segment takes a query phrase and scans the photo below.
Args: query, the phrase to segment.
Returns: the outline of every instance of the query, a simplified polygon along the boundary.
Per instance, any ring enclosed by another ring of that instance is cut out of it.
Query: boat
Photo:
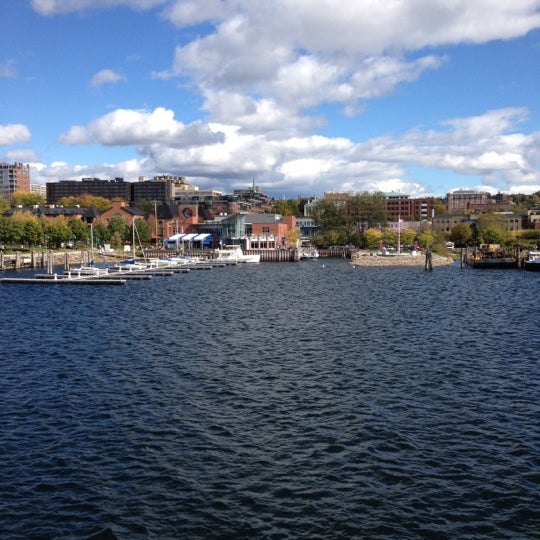
[[[100,276],[108,274],[108,268],[99,267],[92,264],[86,265],[82,265],[78,267],[74,267],[70,268],[69,272],[71,275],[92,276]]]
[[[507,255],[509,254],[497,244],[482,244],[479,249],[477,249],[468,257],[467,262],[471,267],[479,269],[502,268],[518,268],[518,261],[516,257]]]
[[[217,256],[213,262],[228,264],[247,263],[260,263],[260,254],[245,254],[239,245],[226,245],[225,247],[216,250]]]
[[[529,251],[528,256],[524,261],[523,265],[525,270],[540,271],[540,251]]]
[[[320,255],[318,251],[314,246],[310,245],[308,246],[301,246],[300,251],[300,259],[303,260],[314,260],[318,259]]]

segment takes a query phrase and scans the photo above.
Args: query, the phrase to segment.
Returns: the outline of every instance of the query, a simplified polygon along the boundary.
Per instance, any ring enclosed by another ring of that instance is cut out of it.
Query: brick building
[[[0,162],[0,196],[9,201],[10,196],[16,192],[21,191],[30,193],[30,167],[19,162],[11,164],[4,162]]]

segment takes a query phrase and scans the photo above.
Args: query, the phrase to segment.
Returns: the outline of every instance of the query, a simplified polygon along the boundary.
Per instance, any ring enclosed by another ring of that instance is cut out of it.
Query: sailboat
[[[108,269],[95,266],[94,255],[94,240],[93,225],[94,224],[90,223],[90,248],[89,259],[86,264],[82,264],[78,267],[70,268],[70,272],[82,275],[92,276],[103,275],[108,273]]]

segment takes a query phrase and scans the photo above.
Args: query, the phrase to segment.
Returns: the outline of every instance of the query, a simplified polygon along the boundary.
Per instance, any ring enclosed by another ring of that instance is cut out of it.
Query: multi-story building
[[[472,190],[458,190],[447,194],[447,200],[446,204],[448,213],[461,213],[467,211],[473,212],[484,211],[492,204],[491,195],[487,192],[480,192]]]
[[[30,187],[30,192],[33,194],[39,195],[46,199],[46,186],[42,184],[31,184]]]
[[[19,162],[11,164],[3,162],[0,162],[0,196],[5,199],[9,199],[12,194],[18,191],[21,191],[30,193],[30,167]]]
[[[70,180],[62,180],[58,182],[48,182],[46,185],[46,194],[47,204],[57,204],[63,197],[80,197],[84,195],[90,195],[103,197],[109,199],[120,199],[129,202],[131,201],[131,194],[132,182],[125,182],[123,178],[116,178],[112,180],[104,180],[96,178],[84,178],[80,181]]]
[[[397,221],[398,219],[409,220],[424,220],[429,219],[433,216],[434,202],[434,197],[420,198],[409,198],[409,195],[395,192],[385,193],[387,219],[390,221]]]

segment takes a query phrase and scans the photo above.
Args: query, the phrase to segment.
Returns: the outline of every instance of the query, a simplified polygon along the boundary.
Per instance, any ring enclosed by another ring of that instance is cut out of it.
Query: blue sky
[[[4,29],[0,37],[0,160],[30,162],[32,183],[89,177],[110,178],[121,176],[130,182],[160,174],[183,175],[194,185],[228,193],[256,182],[263,192],[276,197],[319,196],[326,192],[397,191],[415,196],[442,196],[455,189],[532,193],[540,190],[540,0],[395,0],[391,2],[329,0],[3,0]]]

